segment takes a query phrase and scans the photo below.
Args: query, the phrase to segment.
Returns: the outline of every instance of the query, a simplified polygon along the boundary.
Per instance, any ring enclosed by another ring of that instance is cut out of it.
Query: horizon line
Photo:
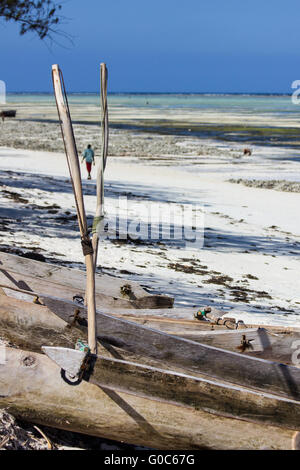
[[[292,94],[292,92],[252,92],[248,91],[240,92],[229,92],[221,91],[217,92],[213,91],[189,91],[191,92],[183,91],[170,92],[164,91],[157,92],[155,91],[110,91],[107,95],[276,95],[287,96]],[[6,93],[7,95],[20,94],[36,94],[49,95],[53,94],[53,91],[7,91]],[[80,94],[99,95],[99,91],[69,91],[68,94]]]

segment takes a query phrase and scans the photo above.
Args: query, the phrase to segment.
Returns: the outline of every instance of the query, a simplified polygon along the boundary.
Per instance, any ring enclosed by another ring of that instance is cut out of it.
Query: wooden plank
[[[193,340],[197,336],[197,341],[217,347],[235,351],[246,352],[249,354],[256,352],[262,352],[267,348],[271,347],[269,338],[265,329],[261,328],[247,328],[249,329],[213,331],[199,331],[193,335],[189,333],[189,338]]]
[[[123,317],[131,317],[133,321],[145,322],[152,321],[171,322],[175,320],[179,323],[181,321],[191,325],[194,329],[198,325],[202,327],[205,323],[211,328],[210,322],[201,321],[195,320],[194,315],[198,308],[191,307],[156,308],[155,310],[150,308],[143,308],[139,309],[133,308],[129,308],[125,309],[116,307],[118,308],[114,308],[114,314]],[[101,310],[105,313],[110,313],[111,309],[101,306]]]
[[[276,397],[272,395],[248,390],[228,384],[196,377],[181,373],[168,371],[118,359],[92,355],[91,359],[92,363],[91,374],[85,379],[90,383],[118,392],[123,392],[150,399],[163,401],[195,409],[204,409],[208,411],[225,415],[229,414],[237,418],[247,416],[246,420],[284,426],[298,430],[300,423],[300,402]],[[77,374],[83,362],[85,354],[81,351],[58,347],[42,347],[44,352],[65,371],[73,375]]]
[[[0,337],[9,343],[21,348],[28,349],[32,351],[40,352],[43,344],[47,344],[55,346],[63,346],[73,348],[78,338],[85,342],[87,339],[87,333],[74,326],[71,329],[66,322],[52,312],[46,307],[0,295]]]
[[[113,315],[135,322],[166,333],[194,341],[233,351],[241,351],[241,333],[246,335],[247,340],[252,339],[254,333],[254,340],[253,349],[248,348],[243,352],[253,356],[280,362],[290,365],[292,365],[292,352],[294,348],[295,341],[300,340],[300,332],[298,328],[288,328],[268,326],[263,328],[258,326],[253,327],[250,325],[244,330],[240,328],[236,330],[230,330],[222,325],[214,325],[213,327],[207,322],[201,322],[189,320],[181,320],[176,318],[160,318],[152,315],[139,317],[136,315],[127,315],[125,309],[121,310],[117,309],[118,315],[113,310]],[[170,315],[175,310],[183,313],[182,309],[170,309]],[[149,310],[141,310],[144,312],[149,312]],[[254,332],[249,337],[250,331]],[[107,308],[104,312],[110,312]],[[122,310],[122,315],[118,314]]]
[[[118,345],[123,349],[137,353],[144,357],[149,357],[160,361],[168,367],[178,367],[225,380],[266,391],[272,391],[294,399],[300,399],[300,368],[289,366],[283,364],[249,356],[189,340],[184,339],[118,318],[97,311],[97,323],[99,332],[98,339],[102,343],[113,347]],[[47,298],[47,306],[54,309],[62,318],[66,318],[68,308],[67,304],[58,309],[58,304]],[[84,319],[86,315],[83,309],[81,313]],[[293,348],[289,353],[293,354]]]
[[[98,310],[96,320],[99,333],[98,341],[112,354],[120,358],[120,352],[124,351],[140,357],[147,365],[147,359],[160,361],[164,368],[177,370],[178,369],[187,370],[252,388],[281,395],[296,400],[300,400],[300,368],[289,366],[283,364],[249,356],[174,336],[131,322],[102,313]],[[74,304],[47,297],[43,299],[49,310],[56,314],[66,322],[70,322],[70,316],[74,314]],[[84,308],[80,308],[81,327],[84,331],[84,320],[86,320],[86,313]],[[8,297],[3,297],[3,303]]]
[[[210,413],[203,408],[197,409],[187,406],[181,406],[161,400],[153,400],[122,392],[117,392],[85,382],[73,387],[62,381],[59,367],[43,355],[7,348],[6,363],[0,365],[0,406],[17,417],[36,423],[108,438],[159,449],[291,449],[295,431],[284,427],[272,426],[265,423],[254,423],[241,419]],[[199,392],[202,397],[209,397],[212,393],[204,388]]]
[[[61,301],[57,302],[55,299],[45,298],[54,303],[54,304],[60,311],[61,316],[56,315],[57,309],[48,308],[48,306],[31,303],[37,294],[28,295],[26,293],[27,301],[8,296],[0,296],[0,338],[4,339],[9,343],[21,348],[40,353],[42,345],[61,346],[73,348],[79,338],[82,342],[87,342],[87,337],[86,318],[79,322],[74,322],[74,315],[76,311],[80,313],[83,309],[71,302]],[[141,359],[138,348],[136,353],[119,347],[122,342],[117,337],[113,347],[111,344],[112,338],[110,338],[110,342],[103,341],[98,343],[98,351],[109,357],[121,357],[125,359],[137,360]],[[149,358],[145,358],[145,362],[152,363],[153,359]],[[44,300],[41,296],[39,302]]]

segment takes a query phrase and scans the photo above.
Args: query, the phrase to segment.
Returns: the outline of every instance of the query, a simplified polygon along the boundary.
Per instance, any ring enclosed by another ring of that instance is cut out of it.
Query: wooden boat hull
[[[188,340],[156,330],[103,313],[97,312],[97,323],[99,347],[106,354],[125,360],[129,359],[146,364],[158,363],[171,370],[190,371],[194,374],[201,374],[266,392],[273,393],[295,400],[299,400],[300,394],[300,368],[251,356],[205,344],[205,341],[199,342]],[[47,306],[36,305],[7,297],[2,295],[0,299],[0,324],[3,329],[2,336],[20,347],[26,347],[39,352],[42,345],[75,347],[76,337],[81,338],[86,336],[86,313],[84,309],[79,310],[80,322],[72,326],[72,314],[74,320],[74,304],[50,298],[43,298]],[[258,339],[265,337],[264,330],[257,332]],[[51,305],[55,307],[55,313],[59,311],[59,316],[53,313]],[[244,332],[236,332],[241,338]]]
[[[184,406],[164,400],[155,400],[124,392],[117,392],[85,382],[77,386],[71,386],[63,382],[60,373],[60,368],[44,355],[15,349],[7,348],[5,364],[0,364],[0,405],[16,416],[32,422],[136,444],[161,449],[292,449],[295,430],[238,419],[209,412],[204,409]]]
[[[256,326],[238,325],[238,329],[229,329],[222,324],[212,325],[211,323],[194,319],[195,309],[189,308],[155,309],[115,309],[101,308],[99,314],[113,316],[173,335],[233,351],[239,351],[243,334],[246,334],[247,341],[251,341],[251,347],[245,353],[257,357],[279,361],[291,365],[294,343],[300,340],[300,330],[296,328],[270,327],[263,328]],[[30,331],[23,335],[26,339],[31,330],[37,327],[52,328],[67,324],[59,322],[59,317],[70,325],[86,325],[86,310],[75,303],[53,297],[8,287],[2,288],[2,295],[8,295],[0,298],[0,323],[12,323],[14,332],[18,332],[18,325],[27,326]],[[100,323],[101,328],[99,338],[105,339],[106,326]],[[35,338],[35,343],[39,352],[42,344]],[[28,308],[27,303],[38,302],[40,306],[35,305]],[[79,314],[78,321],[73,317],[76,310]],[[24,299],[23,305],[13,299]],[[26,309],[26,322],[21,309]],[[123,325],[121,321],[115,324]],[[113,333],[118,337],[117,331]],[[40,311],[35,314],[33,313],[40,309]],[[27,347],[25,342],[22,346]]]
[[[0,284],[28,291],[38,292],[45,295],[51,295],[71,301],[75,295],[85,296],[85,291],[86,275],[84,271],[59,266],[13,255],[5,253],[0,253]],[[109,308],[169,308],[173,306],[173,300],[170,296],[151,294],[149,293],[136,282],[125,280],[104,274],[97,274],[95,282],[97,304]]]
[[[124,318],[126,310],[118,310],[117,316],[106,313],[115,310],[97,311],[99,354],[106,356],[95,385],[90,380],[75,387],[68,385],[61,379],[60,368],[40,353],[42,345],[74,348],[77,339],[87,340],[86,309],[69,300],[57,298],[38,292],[38,300],[32,290],[22,289],[13,282],[5,285],[0,297],[0,337],[21,349],[6,348],[7,361],[0,365],[0,407],[5,407],[16,416],[34,422],[161,449],[253,449],[264,448],[287,449],[293,447],[292,438],[300,428],[300,368],[256,358],[255,354],[270,354],[270,359],[289,358],[292,342],[299,337],[299,332],[286,331],[282,337],[277,334],[269,337],[263,329],[253,329],[232,331],[216,327],[214,332],[205,322],[176,320],[149,316],[149,311],[144,310],[138,318],[138,310],[127,310],[134,322]],[[244,332],[254,345],[253,352],[237,353]],[[155,330],[151,326],[163,327],[165,321],[166,332]],[[139,363],[133,372],[127,361]],[[12,271],[2,270],[7,280]],[[59,285],[60,275],[53,283],[53,288]],[[262,352],[257,352],[255,348],[263,344]]]

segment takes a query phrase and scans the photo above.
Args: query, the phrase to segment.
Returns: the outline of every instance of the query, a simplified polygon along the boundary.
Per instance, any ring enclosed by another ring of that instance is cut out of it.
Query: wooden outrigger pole
[[[68,103],[62,73],[58,65],[52,65],[52,74],[55,97],[61,128],[69,170],[74,193],[83,252],[85,259],[87,277],[86,278],[86,295],[88,315],[88,343],[91,353],[96,354],[97,350],[96,316],[95,293],[95,279],[93,255],[93,247],[89,236],[82,190],[82,183],[78,155]]]
[[[99,232],[103,229],[102,224],[104,216],[104,173],[106,166],[108,147],[109,130],[108,129],[108,118],[107,95],[107,68],[105,63],[101,63],[100,68],[101,94],[101,105],[102,117],[101,121],[102,127],[102,155],[99,164],[97,174],[97,205],[94,219],[92,232],[93,232],[92,242],[94,254],[93,256],[94,264],[94,268],[96,271],[99,239]]]

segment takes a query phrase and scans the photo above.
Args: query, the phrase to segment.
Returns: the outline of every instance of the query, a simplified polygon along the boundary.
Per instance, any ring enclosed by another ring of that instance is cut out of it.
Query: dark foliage
[[[52,32],[56,32],[56,26],[60,21],[59,12],[62,6],[54,0],[31,0],[27,1],[15,0],[0,0],[0,17],[7,21],[14,21],[20,23],[20,34],[22,35],[31,31],[36,32],[41,39],[44,39],[51,36]]]

